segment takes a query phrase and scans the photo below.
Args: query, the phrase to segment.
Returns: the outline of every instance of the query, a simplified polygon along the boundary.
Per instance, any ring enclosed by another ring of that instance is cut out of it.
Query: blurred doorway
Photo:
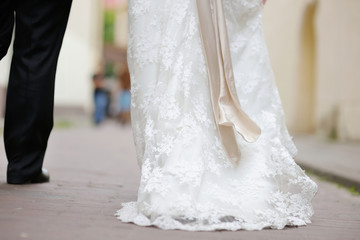
[[[296,94],[295,98],[296,116],[297,122],[294,127],[295,127],[294,131],[304,133],[314,133],[316,129],[315,116],[315,102],[316,70],[316,48],[315,19],[317,7],[317,1],[311,1],[306,7],[304,13],[301,28],[301,38],[299,52],[300,50],[299,57],[298,78],[296,82]]]

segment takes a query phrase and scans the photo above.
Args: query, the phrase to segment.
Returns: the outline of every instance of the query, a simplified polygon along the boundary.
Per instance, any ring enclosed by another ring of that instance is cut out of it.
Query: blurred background
[[[274,72],[286,114],[287,125],[292,134],[314,134],[322,138],[346,141],[360,141],[360,13],[360,1],[356,0],[268,0],[264,12],[263,24]],[[98,125],[107,118],[114,118],[124,124],[129,123],[130,81],[126,63],[127,29],[127,0],[74,0],[68,25],[59,59],[56,81],[55,106],[56,119],[63,117],[86,117]],[[6,58],[0,62],[0,118],[4,117],[4,103],[10,63],[11,49]]]

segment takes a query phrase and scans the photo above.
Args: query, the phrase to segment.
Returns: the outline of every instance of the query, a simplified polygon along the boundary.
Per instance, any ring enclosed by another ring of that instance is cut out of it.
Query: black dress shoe
[[[8,178],[7,181],[8,184],[27,184],[38,183],[42,183],[49,182],[50,180],[49,171],[44,168],[42,168],[41,173],[32,178],[27,180],[12,179]]]
[[[41,173],[32,179],[31,178],[30,183],[42,183],[49,182],[50,180],[50,176],[48,170],[44,168],[43,167]]]

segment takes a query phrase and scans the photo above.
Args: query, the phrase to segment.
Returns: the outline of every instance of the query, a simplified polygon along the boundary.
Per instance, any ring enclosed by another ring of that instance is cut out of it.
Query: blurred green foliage
[[[105,67],[105,76],[107,77],[111,77],[115,76],[115,68],[114,63],[110,62],[106,62]]]
[[[73,127],[74,124],[70,121],[66,120],[57,120],[59,121],[55,121],[54,126],[55,129],[67,129]]]
[[[105,9],[104,14],[104,43],[114,43],[114,35],[115,17],[115,10],[113,9]]]

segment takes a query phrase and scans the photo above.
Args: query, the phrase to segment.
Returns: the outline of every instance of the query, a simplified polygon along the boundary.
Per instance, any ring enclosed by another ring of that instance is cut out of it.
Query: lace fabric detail
[[[228,30],[237,91],[243,110],[262,128],[262,134],[256,143],[247,143],[238,135],[237,140],[242,156],[238,166],[234,167],[227,158],[221,145],[212,113],[205,61],[200,37],[195,0],[130,0],[129,5],[129,35],[128,58],[132,81],[132,124],[138,162],[141,168],[141,178],[137,201],[122,204],[116,215],[122,222],[131,222],[143,226],[153,225],[165,229],[180,229],[192,231],[225,229],[230,230],[246,229],[255,230],[266,228],[283,229],[286,225],[295,226],[306,225],[313,214],[311,202],[317,191],[317,186],[293,160],[296,150],[285,124],[282,106],[269,61],[261,24],[262,0],[223,0]]]

